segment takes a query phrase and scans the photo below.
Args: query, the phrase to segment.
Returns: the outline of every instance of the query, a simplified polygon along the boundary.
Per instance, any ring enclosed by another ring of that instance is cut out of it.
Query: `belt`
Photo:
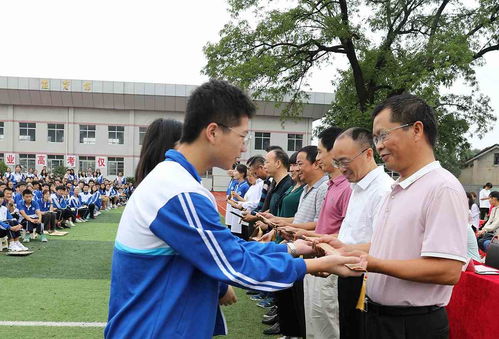
[[[437,305],[425,306],[387,306],[379,304],[367,299],[367,312],[379,315],[394,316],[404,316],[419,315],[428,314],[436,311],[441,309],[443,307]]]

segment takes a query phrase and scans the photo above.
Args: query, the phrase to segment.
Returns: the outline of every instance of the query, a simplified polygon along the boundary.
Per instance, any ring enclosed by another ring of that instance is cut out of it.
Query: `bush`
[[[129,183],[135,184],[135,177],[126,177],[126,182]]]
[[[4,176],[3,175],[7,170],[8,166],[2,161],[0,161],[0,176]]]
[[[63,166],[56,166],[52,171],[52,175],[53,173],[54,177],[58,177],[63,178],[68,168],[67,168]]]

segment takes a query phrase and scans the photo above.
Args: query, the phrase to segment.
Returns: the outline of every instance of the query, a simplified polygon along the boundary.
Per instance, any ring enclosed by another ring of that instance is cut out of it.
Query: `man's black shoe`
[[[267,313],[263,316],[264,318],[269,317],[271,317],[277,314],[278,312],[278,307],[276,306],[272,306],[274,307],[271,307]]]
[[[280,329],[280,325],[279,322],[277,322],[269,328],[263,331],[263,334],[268,335],[276,335],[281,333]]]
[[[271,317],[265,317],[262,321],[262,323],[268,325],[272,325],[279,321],[278,314],[277,314]]]

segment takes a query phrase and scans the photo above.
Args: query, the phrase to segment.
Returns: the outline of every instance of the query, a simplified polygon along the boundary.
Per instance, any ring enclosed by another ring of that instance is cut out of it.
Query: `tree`
[[[0,161],[0,176],[4,177],[3,176],[5,172],[6,172],[8,167],[5,163],[6,162]]]
[[[282,101],[287,95],[291,99],[284,109],[283,118],[299,117],[301,103],[307,98],[306,91],[311,73],[342,59],[348,66],[331,75],[336,91],[329,113],[322,119],[325,124],[343,127],[356,126],[371,127],[370,113],[375,105],[391,95],[409,92],[422,97],[435,109],[441,134],[436,149],[437,158],[451,171],[458,174],[461,161],[460,154],[465,154],[470,147],[466,135],[472,131],[480,136],[490,130],[491,123],[496,119],[489,104],[489,98],[481,93],[475,75],[475,68],[484,63],[484,55],[499,50],[499,0],[475,0],[465,4],[455,0],[314,0],[299,0],[291,2],[252,0],[228,0],[232,19],[220,32],[220,41],[206,44],[204,50],[209,62],[202,71],[207,75],[226,79],[250,90],[255,97],[265,100]],[[457,82],[467,87],[465,94],[452,93],[451,89]],[[249,16],[253,17],[252,22],[245,20]]]
[[[62,165],[58,166],[56,166],[52,171],[52,173],[54,176],[55,177],[63,178],[68,168]]]

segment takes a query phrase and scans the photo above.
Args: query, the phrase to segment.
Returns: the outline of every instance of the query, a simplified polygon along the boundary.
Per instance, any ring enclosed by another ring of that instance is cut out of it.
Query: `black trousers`
[[[25,219],[24,218],[21,222],[21,225],[22,223],[24,229],[29,233],[33,233],[34,228],[39,235],[43,234],[43,230],[42,225],[41,223],[33,223]]]
[[[75,216],[72,210],[68,208],[64,209],[58,209],[57,212],[57,220],[65,220],[72,219],[72,221],[75,221]]]
[[[362,326],[363,312],[356,309],[357,302],[359,297],[363,281],[363,276],[361,277],[356,277],[344,278],[338,277],[338,292],[339,314],[340,335],[340,339],[357,339],[362,338]]]
[[[89,210],[88,208],[84,207],[82,208],[78,208],[77,211],[77,215],[80,215],[78,216],[84,219],[88,216]]]
[[[94,216],[95,208],[95,204],[92,203],[87,206],[90,216],[90,218],[92,218],[93,220]]]
[[[56,225],[56,212],[54,212],[46,211],[48,212],[44,212],[42,216],[42,221],[46,230],[54,230]]]
[[[370,312],[365,313],[365,318],[364,322],[365,334],[364,339],[446,339],[449,335],[449,328],[446,310],[443,307],[428,314],[399,316],[387,315],[382,315]]]
[[[278,309],[279,319],[281,334],[285,336],[302,337],[306,336],[304,301],[303,280],[297,280],[291,288],[279,291],[275,293]]]
[[[9,238],[7,239],[15,239],[19,237],[20,236],[20,232],[18,231],[13,231],[9,229],[5,230],[4,229],[0,229],[0,238],[2,238],[6,236]]]

